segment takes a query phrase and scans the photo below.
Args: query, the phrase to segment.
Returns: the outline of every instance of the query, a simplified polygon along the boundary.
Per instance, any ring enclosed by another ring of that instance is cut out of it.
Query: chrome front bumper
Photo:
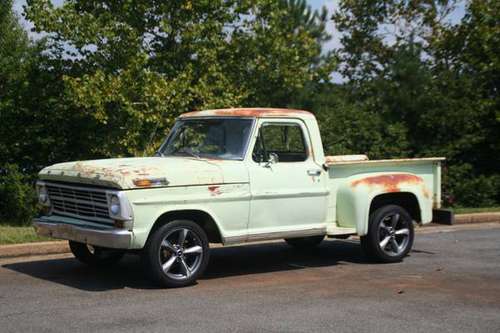
[[[116,229],[102,230],[93,229],[75,226],[70,224],[50,222],[40,218],[33,219],[33,224],[38,235],[75,241],[92,245],[110,248],[125,249],[130,248],[133,236],[132,231]]]

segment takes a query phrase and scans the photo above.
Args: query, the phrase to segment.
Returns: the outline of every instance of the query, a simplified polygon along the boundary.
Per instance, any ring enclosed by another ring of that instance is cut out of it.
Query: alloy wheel
[[[204,255],[202,242],[199,236],[191,229],[181,227],[172,230],[164,237],[161,243],[159,251],[159,259],[163,272],[169,277],[176,280],[187,280],[200,268]]]
[[[384,253],[390,256],[397,256],[403,252],[404,252],[409,243],[410,237],[410,224],[413,221],[403,218],[399,213],[396,213],[385,216],[380,222],[378,230],[379,239],[379,247]]]

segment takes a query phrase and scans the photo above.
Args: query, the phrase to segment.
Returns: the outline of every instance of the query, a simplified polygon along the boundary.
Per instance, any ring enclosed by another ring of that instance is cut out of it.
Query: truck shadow
[[[272,243],[213,248],[211,252],[210,262],[204,276],[198,280],[208,280],[236,276],[247,275],[339,265],[349,263],[366,263],[365,259],[361,252],[359,245],[356,241],[326,240],[316,249],[302,250],[294,249],[284,243]],[[118,264],[111,267],[98,269],[86,266],[71,258],[21,262],[6,264],[3,267],[29,276],[78,289],[85,291],[103,291],[126,288],[139,289],[152,289],[157,288],[146,276],[138,256],[128,255]]]

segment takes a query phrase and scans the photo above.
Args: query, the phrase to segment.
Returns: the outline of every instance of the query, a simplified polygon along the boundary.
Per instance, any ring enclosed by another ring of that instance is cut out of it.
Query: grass
[[[451,209],[453,210],[455,214],[464,214],[477,213],[496,212],[500,212],[500,207],[493,207],[473,208],[469,208],[465,207],[463,208],[455,208]]]
[[[11,244],[25,243],[55,240],[50,238],[45,237],[41,237],[36,234],[33,227],[29,226],[16,226],[0,225],[0,245]]]

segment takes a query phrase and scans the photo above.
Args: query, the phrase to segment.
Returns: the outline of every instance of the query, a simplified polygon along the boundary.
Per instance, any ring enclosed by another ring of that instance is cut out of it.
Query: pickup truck
[[[266,240],[283,239],[292,247],[303,248],[317,246],[325,237],[340,238],[359,235],[364,253],[379,262],[398,262],[410,252],[414,238],[414,223],[425,224],[431,222],[434,209],[439,209],[441,201],[441,158],[369,160],[363,155],[325,156],[317,122],[312,113],[300,110],[264,108],[235,108],[189,112],[180,116],[155,156],[81,161],[56,164],[45,168],[40,172],[37,187],[39,203],[43,206],[43,213],[33,221],[37,234],[69,240],[70,249],[78,260],[89,265],[108,265],[118,261],[127,251],[141,254],[149,276],[164,287],[179,287],[194,283],[209,263],[209,243],[231,244]]]

